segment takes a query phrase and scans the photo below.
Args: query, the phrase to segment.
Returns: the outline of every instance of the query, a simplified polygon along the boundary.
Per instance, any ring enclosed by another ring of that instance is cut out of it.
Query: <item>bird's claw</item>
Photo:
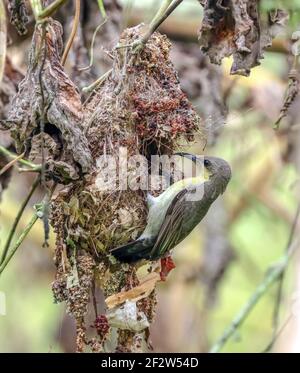
[[[176,266],[171,256],[167,256],[169,257],[163,258],[161,260],[161,268],[160,275],[161,281],[166,281],[168,275]]]
[[[145,44],[142,39],[139,39],[130,44],[121,44],[116,47],[116,49],[121,49],[126,48],[131,49],[132,53],[133,54],[137,54],[144,48]]]

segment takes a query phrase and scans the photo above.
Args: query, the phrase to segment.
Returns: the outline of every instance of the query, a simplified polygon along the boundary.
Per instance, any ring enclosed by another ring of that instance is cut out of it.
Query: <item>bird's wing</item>
[[[184,216],[185,200],[186,195],[188,191],[186,188],[178,193],[172,202],[168,209],[166,213],[165,219],[159,231],[157,238],[149,256],[152,260],[162,256],[176,245],[181,235],[182,224]]]

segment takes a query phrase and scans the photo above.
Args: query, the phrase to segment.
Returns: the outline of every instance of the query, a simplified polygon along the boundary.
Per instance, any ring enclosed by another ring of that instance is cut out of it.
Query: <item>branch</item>
[[[35,19],[37,20],[38,19],[40,14],[42,11],[42,7],[41,0],[30,0],[31,7],[33,11]]]
[[[101,14],[104,19],[108,18],[107,17],[105,9],[103,2],[103,0],[97,0],[99,9]]]
[[[86,87],[83,87],[82,90],[85,93],[89,93],[93,91],[96,88],[103,83],[112,72],[114,70],[110,69],[102,75],[94,82],[90,85]]]
[[[150,27],[154,25],[166,11],[172,2],[174,0],[164,0],[161,5],[159,9],[152,20],[150,24]]]
[[[17,241],[16,242],[12,249],[9,253],[5,260],[0,266],[0,276],[4,270],[22,243],[26,237],[37,220],[38,219],[37,214],[34,214],[29,223],[25,228],[24,230]]]
[[[5,9],[4,5],[3,0],[0,0],[0,86],[2,81],[4,73],[5,68],[6,54],[6,47],[7,35],[6,16]]]
[[[141,43],[145,45],[151,36],[158,28],[168,17],[180,4],[183,0],[173,0],[171,4],[166,8],[167,3],[170,1],[166,0],[166,3],[162,5],[162,6],[159,10],[157,15],[154,18],[150,25],[148,32],[142,37],[141,42]]]
[[[280,277],[285,270],[289,263],[289,260],[299,244],[299,240],[295,240],[290,246],[285,254],[281,258],[277,264],[271,267],[266,273],[265,278],[261,283],[256,289],[248,301],[232,321],[219,339],[213,346],[210,351],[212,353],[216,353],[220,351],[228,341],[235,333],[237,329],[241,326],[257,303],[267,291]]]
[[[12,226],[6,242],[1,256],[0,265],[1,266],[4,262],[7,256],[8,251],[12,240],[19,222],[21,218],[28,203],[37,187],[40,181],[40,175],[39,175],[34,182],[28,194],[22,204],[19,210]]]
[[[25,166],[29,167],[32,170],[30,171],[39,172],[41,171],[41,165],[37,165],[27,160],[20,158],[19,157],[19,156],[9,151],[9,150],[2,146],[0,146],[0,152],[10,158],[14,159],[18,158],[18,162]]]
[[[47,7],[39,12],[38,17],[38,19],[43,19],[51,16],[58,8],[66,3],[67,0],[56,0]]]
[[[48,203],[56,188],[57,184],[57,182],[55,182],[51,188],[46,194],[40,204],[36,205],[37,206],[35,214],[32,217],[30,221],[23,231],[11,250],[7,255],[3,263],[1,261],[0,268],[0,276],[4,270],[18,249],[26,237],[37,220],[39,218],[44,219],[44,215],[43,217],[44,211],[44,205]]]
[[[140,39],[133,43],[133,45],[132,45],[134,53],[138,53],[145,45],[152,35],[158,28],[169,16],[180,4],[183,0],[173,0],[171,4],[169,0],[164,0],[164,1],[157,13],[151,22],[148,30]]]
[[[12,167],[13,167],[16,162],[18,162],[19,159],[22,159],[25,153],[23,153],[21,154],[15,158],[11,160],[11,161],[1,168],[0,172],[0,176],[2,175],[8,170]]]
[[[280,308],[282,298],[283,286],[285,271],[283,271],[279,278],[277,293],[276,297],[274,310],[273,317],[273,336],[271,341],[267,347],[265,351],[269,351],[273,346],[277,338],[279,322]],[[300,204],[299,202],[297,209],[296,215],[291,229],[288,241],[286,248],[286,252],[288,251],[290,246],[292,242],[297,228],[300,212]]]
[[[75,0],[75,14],[71,32],[70,36],[68,40],[62,57],[61,62],[62,65],[65,65],[65,63],[72,45],[77,32],[78,27],[80,20],[80,1],[82,0]]]
[[[96,38],[98,32],[101,28],[107,21],[109,19],[105,18],[103,22],[97,26],[93,34],[90,49],[90,62],[88,66],[80,68],[78,68],[78,71],[85,71],[89,69],[93,66],[94,54],[94,45]]]

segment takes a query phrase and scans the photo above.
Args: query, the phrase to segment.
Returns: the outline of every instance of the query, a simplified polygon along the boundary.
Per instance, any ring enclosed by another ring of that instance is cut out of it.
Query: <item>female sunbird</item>
[[[149,211],[145,230],[137,240],[111,250],[111,253],[121,262],[133,263],[142,259],[155,260],[168,256],[171,250],[185,238],[190,234],[190,233],[205,216],[213,202],[224,192],[231,177],[231,169],[228,163],[221,158],[206,156],[199,157],[188,153],[176,153],[176,154],[190,159],[195,163],[202,163],[209,176],[208,180],[204,180],[202,176],[193,177],[176,182],[165,190],[162,194],[157,197],[149,196],[148,201]],[[197,198],[195,193],[199,193]]]

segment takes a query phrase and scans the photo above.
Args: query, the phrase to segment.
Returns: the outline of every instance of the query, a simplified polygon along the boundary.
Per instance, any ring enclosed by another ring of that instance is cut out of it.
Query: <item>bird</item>
[[[171,185],[161,194],[157,198],[148,193],[147,200],[149,209],[146,226],[142,234],[136,240],[112,249],[110,252],[119,262],[134,263],[144,259],[152,261],[162,259],[162,263],[171,269],[175,268],[173,261],[168,258],[172,249],[188,236],[191,232],[200,222],[204,218],[213,202],[224,192],[231,178],[231,166],[223,159],[211,156],[198,156],[189,153],[181,152],[174,154],[190,159],[196,164],[202,164],[208,175],[207,181],[201,176],[192,177],[180,180]],[[195,199],[191,196],[197,191],[202,191],[202,195]]]

